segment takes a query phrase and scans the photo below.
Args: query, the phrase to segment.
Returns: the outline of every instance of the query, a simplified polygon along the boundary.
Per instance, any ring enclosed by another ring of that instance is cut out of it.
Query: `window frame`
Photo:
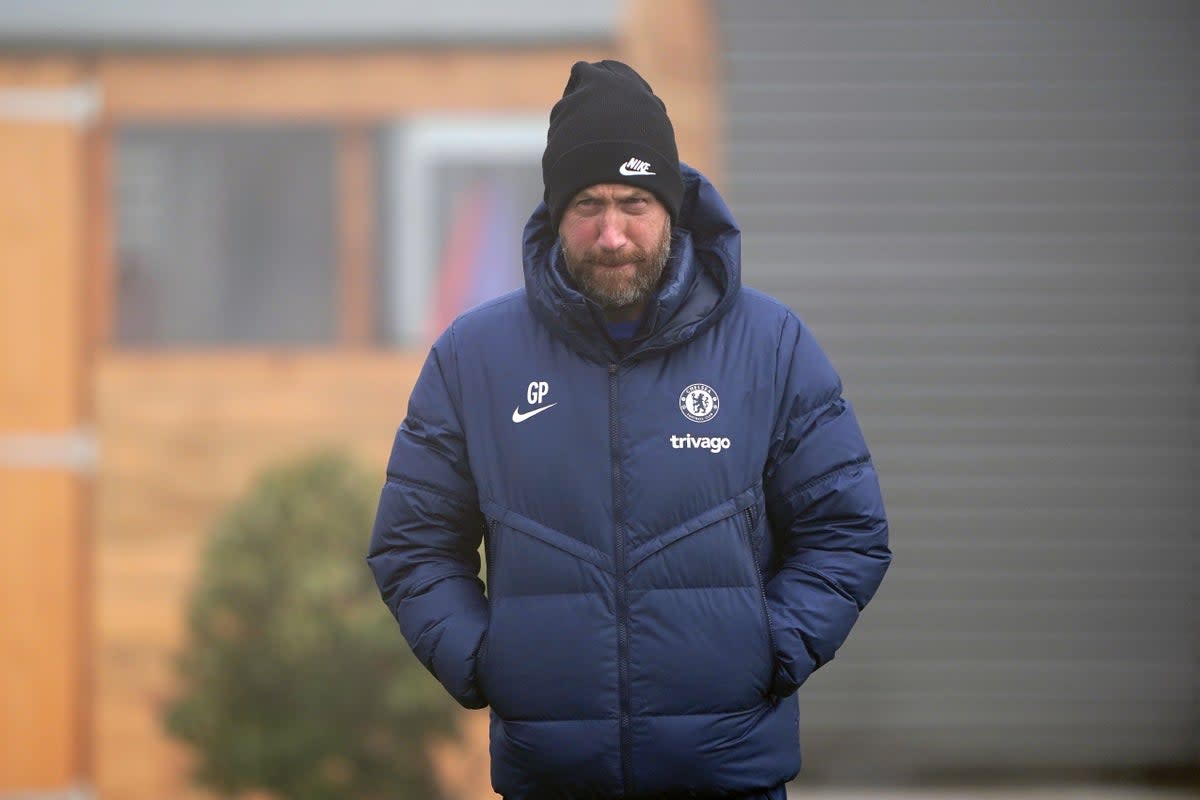
[[[428,303],[437,268],[437,255],[440,243],[436,223],[437,170],[458,160],[477,162],[483,157],[501,166],[539,162],[545,146],[546,124],[544,116],[524,114],[497,115],[430,115],[411,117],[388,128],[384,135],[386,150],[392,155],[386,175],[387,203],[397,235],[388,238],[382,268],[387,271],[386,328],[382,331],[387,341],[403,344],[423,341],[430,311]]]

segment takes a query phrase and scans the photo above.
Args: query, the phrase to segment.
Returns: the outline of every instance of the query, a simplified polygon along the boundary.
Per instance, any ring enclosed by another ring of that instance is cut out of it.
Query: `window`
[[[441,118],[416,120],[388,131],[384,148],[387,155],[385,247],[383,338],[396,343],[421,346],[434,338],[462,311],[523,285],[521,240],[524,224],[542,196],[540,157],[545,144],[545,119],[481,118]]]
[[[125,345],[310,344],[331,342],[336,330],[335,271],[337,240],[335,198],[335,132],[329,128],[263,125],[212,126],[150,125],[122,127],[116,141],[116,340]]]

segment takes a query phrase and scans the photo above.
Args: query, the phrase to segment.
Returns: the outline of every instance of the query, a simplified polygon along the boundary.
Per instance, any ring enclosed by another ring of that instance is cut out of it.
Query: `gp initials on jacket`
[[[513,423],[519,424],[534,416],[555,406],[557,403],[542,404],[543,400],[549,391],[549,384],[545,381],[533,381],[528,384],[526,398],[533,408],[527,411],[522,411],[519,405],[514,409],[512,417]]]

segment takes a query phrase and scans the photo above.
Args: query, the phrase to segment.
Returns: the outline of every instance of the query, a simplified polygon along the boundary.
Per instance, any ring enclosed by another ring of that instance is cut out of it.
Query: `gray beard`
[[[626,308],[643,302],[657,289],[670,255],[671,228],[668,224],[655,252],[639,251],[632,260],[636,267],[635,276],[628,282],[617,282],[602,279],[602,264],[614,261],[618,264],[629,262],[628,256],[622,259],[599,257],[592,258],[578,257],[569,251],[560,238],[560,245],[568,274],[581,292],[606,310]]]

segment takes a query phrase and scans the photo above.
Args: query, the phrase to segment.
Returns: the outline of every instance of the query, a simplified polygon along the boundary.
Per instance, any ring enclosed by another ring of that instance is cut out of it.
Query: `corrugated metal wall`
[[[1200,617],[1196,509],[1200,359],[1200,4],[1193,2],[962,2],[910,0],[740,3],[719,1],[728,112],[726,194],[744,229],[745,280],[784,299],[808,320],[842,372],[880,466],[893,523],[896,566],[836,663],[814,677],[801,696],[807,770],[813,778],[937,774],[982,766],[1025,775],[1039,768],[1104,768],[1200,762]]]

